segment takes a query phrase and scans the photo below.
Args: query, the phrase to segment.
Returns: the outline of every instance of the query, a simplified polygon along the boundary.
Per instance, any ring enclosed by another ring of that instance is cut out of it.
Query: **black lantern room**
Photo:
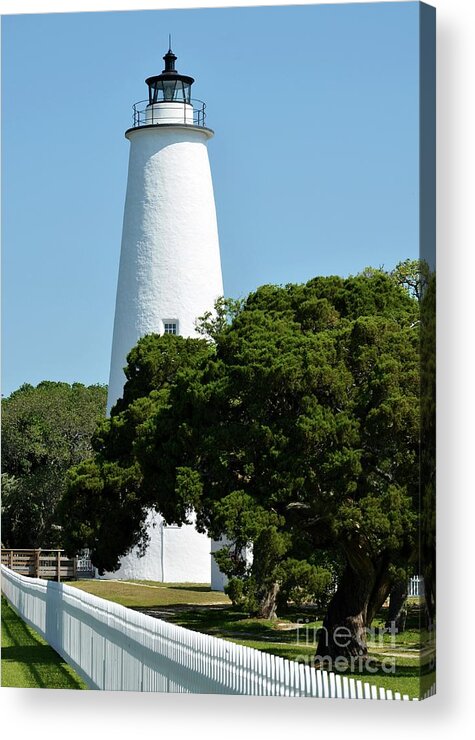
[[[191,77],[179,74],[175,68],[175,62],[177,58],[170,47],[168,51],[163,58],[165,62],[165,68],[160,75],[147,78],[145,81],[149,89],[149,104],[169,102],[178,102],[191,104],[191,86],[195,80]]]

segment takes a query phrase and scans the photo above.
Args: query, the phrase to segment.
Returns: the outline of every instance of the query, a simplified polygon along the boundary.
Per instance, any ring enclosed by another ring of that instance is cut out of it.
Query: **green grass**
[[[305,609],[289,608],[275,620],[252,619],[246,612],[231,606],[229,599],[223,594],[211,591],[208,585],[184,584],[170,584],[142,582],[89,581],[69,584],[100,596],[196,631],[209,634],[286,658],[311,664],[316,650],[317,630],[322,623],[312,608]],[[386,634],[378,634],[385,622],[385,611],[384,607],[372,625],[375,633],[368,643],[370,657],[372,661],[370,667],[356,666],[356,672],[349,671],[344,674],[416,698],[431,686],[435,679],[434,669],[431,663],[433,652],[429,649],[419,650],[427,646],[427,632],[421,628],[421,605],[419,599],[410,599],[408,606],[407,630],[396,637]],[[394,672],[387,672],[384,667],[394,667]]]
[[[35,631],[24,622],[9,605],[3,596],[1,602],[1,650],[2,664],[1,687],[30,688],[71,689],[87,689],[87,686],[75,672]]]
[[[169,584],[140,581],[123,582],[106,580],[67,581],[67,585],[75,587],[87,592],[123,605],[127,607],[144,610],[150,607],[195,605],[230,604],[229,598],[221,592],[211,591],[209,584]]]

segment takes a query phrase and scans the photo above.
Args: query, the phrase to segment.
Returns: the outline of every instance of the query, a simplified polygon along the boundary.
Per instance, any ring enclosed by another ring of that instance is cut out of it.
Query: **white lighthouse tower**
[[[213,307],[215,301],[223,292],[217,224],[213,190],[207,147],[213,131],[205,126],[205,104],[191,98],[193,78],[178,73],[175,67],[176,57],[170,48],[164,57],[165,67],[161,74],[147,78],[148,100],[134,106],[134,125],[124,134],[131,143],[117,294],[108,397],[108,413],[122,395],[125,378],[123,371],[127,355],[139,338],[151,333],[170,333],[190,337],[196,336],[195,320]],[[120,569],[107,575],[116,578],[129,578],[176,582],[209,582],[211,577],[211,540],[190,525],[166,527],[158,514],[150,511],[149,520],[150,543],[144,556],[138,559],[136,550],[122,559]]]

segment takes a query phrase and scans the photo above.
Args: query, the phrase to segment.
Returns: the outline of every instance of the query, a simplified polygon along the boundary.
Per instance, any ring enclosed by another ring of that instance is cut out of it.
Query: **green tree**
[[[302,552],[298,553],[300,558],[293,557],[293,539],[290,532],[283,530],[284,518],[256,504],[252,497],[242,491],[235,491],[214,504],[213,515],[213,530],[218,533],[225,533],[229,542],[214,555],[221,570],[230,579],[225,589],[232,601],[254,614],[268,618],[275,618],[278,605],[282,607],[290,601],[295,604],[306,602],[322,603],[328,599],[333,580],[331,571],[327,567],[302,559]]]
[[[417,301],[421,300],[429,278],[428,266],[424,264],[418,259],[413,260],[407,259],[398,263],[390,273],[390,275],[395,282],[407,290]]]
[[[142,426],[134,446],[148,499],[171,520],[182,521],[181,512],[196,508],[198,524],[214,536],[227,535],[237,544],[231,558],[223,557],[229,574],[234,561],[235,578],[254,579],[264,614],[273,614],[283,580],[281,570],[286,559],[308,561],[314,551],[336,547],[346,562],[338,587],[327,611],[325,655],[366,653],[365,630],[390,590],[392,564],[414,556],[417,537],[418,488],[419,380],[417,302],[385,273],[376,272],[352,278],[318,278],[302,286],[265,286],[250,296],[231,324],[216,337],[216,352],[194,376],[181,375],[170,389],[169,399]],[[222,517],[223,507],[243,500],[249,496],[255,512],[246,499],[247,516],[240,519],[241,534]],[[246,542],[254,542],[254,567],[246,570],[239,556]],[[337,627],[345,627],[350,637],[344,651],[331,638]],[[262,522],[261,511],[277,516],[273,522]],[[261,557],[257,549],[262,538]]]
[[[421,424],[420,445],[421,519],[420,543],[417,563],[412,563],[410,569],[402,567],[394,576],[387,617],[386,627],[396,625],[399,633],[404,631],[407,611],[406,606],[408,579],[413,573],[424,574],[425,592],[424,599],[430,628],[435,615],[435,419],[436,383],[435,365],[436,361],[436,310],[435,273],[425,260],[411,260],[407,259],[397,264],[390,274],[392,279],[418,301],[420,310],[420,368],[421,372],[420,395],[420,420]]]
[[[5,546],[18,548],[33,547],[53,547],[61,545],[61,533],[57,517],[57,505],[64,491],[67,472],[70,467],[91,456],[91,438],[97,423],[105,414],[107,388],[100,385],[85,386],[78,383],[71,385],[60,382],[43,381],[35,387],[26,383],[2,401],[2,479],[4,483],[2,501],[2,541]]]
[[[436,596],[436,274],[424,265],[426,279],[420,302],[421,312],[421,404],[420,408],[421,420],[421,536],[419,572],[424,576],[425,595],[424,599],[430,627],[435,618]]]
[[[280,597],[297,591],[324,576],[316,554],[332,551],[342,566],[337,588],[328,606],[318,652],[326,656],[366,654],[366,629],[389,592],[396,569],[416,556],[419,502],[419,309],[417,301],[402,285],[378,269],[350,278],[316,278],[303,285],[263,286],[233,311],[233,320],[209,323],[204,333],[215,341],[185,340],[198,343],[195,357],[183,355],[183,362],[165,382],[156,377],[145,385],[148,395],[126,397],[93,443],[97,453],[93,467],[77,469],[67,498],[72,545],[80,541],[85,520],[89,542],[96,541],[99,568],[124,554],[131,546],[144,541],[145,512],[154,507],[170,522],[185,523],[191,510],[197,511],[197,526],[214,537],[226,536],[230,541],[217,556],[229,578],[234,599],[254,600],[255,609],[263,616],[273,615]],[[148,338],[166,351],[179,345],[177,338]],[[333,639],[337,628],[347,630],[348,638],[344,647]],[[109,526],[118,538],[108,537],[109,552],[99,552]],[[144,374],[149,349],[135,367],[138,377]],[[121,536],[114,522],[127,523],[128,533]],[[252,545],[252,565],[244,556]]]
[[[90,547],[92,560],[100,572],[116,570],[121,557],[136,545],[143,554],[149,539],[145,522],[148,511],[155,506],[154,498],[149,498],[143,483],[143,476],[135,455],[135,443],[143,425],[161,405],[167,405],[170,387],[180,372],[189,372],[192,376],[200,362],[215,350],[205,339],[186,339],[180,336],[166,335],[150,335],[141,339],[128,355],[124,392],[111,411],[111,415],[99,425],[91,441],[96,456],[74,467],[69,471],[68,484],[59,508],[64,544],[70,555],[85,547]],[[180,520],[186,517],[185,511],[180,511]]]

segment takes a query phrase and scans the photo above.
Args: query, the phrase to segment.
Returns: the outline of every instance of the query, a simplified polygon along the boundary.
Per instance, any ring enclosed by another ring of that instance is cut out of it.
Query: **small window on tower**
[[[170,334],[177,335],[178,333],[178,322],[176,321],[164,321],[164,333],[166,334]]]

